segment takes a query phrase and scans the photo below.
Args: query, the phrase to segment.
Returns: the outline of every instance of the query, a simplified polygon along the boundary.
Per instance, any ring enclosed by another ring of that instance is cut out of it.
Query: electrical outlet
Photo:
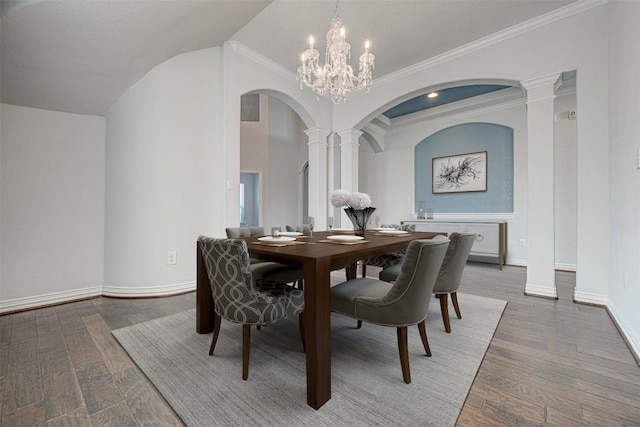
[[[170,251],[168,252],[167,253],[167,265],[176,265],[177,263],[177,252],[175,251]]]
[[[524,239],[520,239],[519,242],[519,246],[522,247],[526,247],[526,240]]]

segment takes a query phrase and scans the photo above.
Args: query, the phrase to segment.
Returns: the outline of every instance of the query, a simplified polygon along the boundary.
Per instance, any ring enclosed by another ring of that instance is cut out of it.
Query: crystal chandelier
[[[297,79],[302,90],[303,84],[309,87],[319,96],[330,97],[334,104],[346,101],[346,97],[350,92],[364,89],[368,91],[372,81],[372,74],[375,64],[375,55],[369,52],[369,41],[365,41],[365,52],[360,56],[358,76],[354,75],[352,67],[347,62],[350,58],[350,45],[345,39],[345,29],[342,21],[338,16],[338,1],[336,1],[335,15],[330,24],[330,29],[327,34],[326,39],[327,43],[325,57],[326,64],[319,66],[319,52],[314,47],[314,39],[311,35],[309,41],[310,47],[302,53],[301,59],[302,63],[297,70]]]

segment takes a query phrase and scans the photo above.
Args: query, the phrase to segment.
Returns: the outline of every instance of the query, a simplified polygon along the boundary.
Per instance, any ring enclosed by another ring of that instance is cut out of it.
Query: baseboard
[[[113,286],[103,286],[102,291],[102,296],[115,297],[125,297],[130,298],[156,296],[167,296],[196,290],[196,282],[194,281],[181,283],[157,286],[137,287]]]
[[[634,336],[633,332],[630,326],[620,314],[613,303],[609,301],[606,306],[606,310],[625,341],[635,359],[637,364],[640,366],[640,339]]]
[[[576,264],[559,263],[555,263],[555,270],[562,271],[576,272],[577,270]],[[506,263],[508,265],[524,267],[527,267],[527,260],[523,259],[507,258]]]
[[[555,284],[553,286],[543,285],[538,285],[529,283],[525,283],[525,294],[529,296],[534,296],[553,299],[557,299],[558,298],[557,294],[557,290]]]
[[[525,259],[521,259],[507,258],[506,263],[508,265],[523,267],[527,267],[527,260]]]
[[[0,314],[53,305],[70,302],[71,301],[95,297],[102,295],[102,286],[91,287],[68,291],[58,292],[30,297],[26,297],[0,301]]]
[[[576,272],[577,270],[576,264],[556,263],[555,265],[555,269],[561,271]]]
[[[574,302],[579,303],[595,305],[602,306],[607,306],[608,300],[608,295],[597,294],[579,291],[580,290],[575,289],[573,298]]]
[[[127,298],[146,297],[155,297],[168,296],[193,291],[196,289],[196,281],[158,286],[139,287],[107,286],[98,286],[48,294],[31,297],[18,298],[4,301],[0,301],[0,314],[5,314],[48,306],[66,303],[78,300],[102,296]]]

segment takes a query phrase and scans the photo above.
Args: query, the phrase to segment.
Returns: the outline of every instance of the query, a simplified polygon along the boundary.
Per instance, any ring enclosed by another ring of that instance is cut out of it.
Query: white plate
[[[281,236],[282,237],[265,236],[263,237],[258,238],[259,241],[275,243],[276,242],[289,242],[297,240],[293,237]]]
[[[295,237],[303,235],[304,234],[300,232],[290,231],[292,232],[284,231],[279,233],[281,236],[290,237]]]
[[[398,230],[393,229],[395,230],[380,230],[380,233],[384,234],[393,235],[401,235],[408,234],[408,231]]]
[[[343,241],[354,241],[363,240],[364,238],[360,236],[350,235],[331,235],[326,238],[330,240]]]
[[[396,230],[395,228],[385,227],[377,227],[379,228],[375,228],[371,229],[374,231],[378,231],[380,232],[385,231],[389,231]]]

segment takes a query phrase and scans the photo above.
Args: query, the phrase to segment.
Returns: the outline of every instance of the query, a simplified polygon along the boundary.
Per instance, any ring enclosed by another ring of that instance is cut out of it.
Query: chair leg
[[[411,379],[409,361],[408,353],[407,334],[407,326],[403,327],[397,327],[397,336],[399,352],[402,371],[403,377],[405,383],[409,384],[411,383]]]
[[[428,341],[427,335],[426,333],[425,322],[424,320],[418,324],[418,327],[424,348],[427,356],[431,358],[432,355]]]
[[[297,288],[300,290],[304,290],[304,281],[302,280],[298,280],[297,283]]]
[[[248,375],[249,366],[250,348],[250,338],[251,326],[244,324],[243,327],[243,344],[242,367],[242,379],[247,381]]]
[[[213,355],[214,349],[216,345],[220,329],[221,319],[220,315],[214,314],[214,328],[213,335],[209,351],[209,355]]]
[[[365,278],[366,276],[366,264],[362,263],[362,277]]]
[[[301,339],[303,348],[303,352],[306,352],[306,344],[305,331],[304,312],[300,312],[302,313],[299,313],[299,326]]]
[[[436,297],[440,300],[440,304],[442,316],[446,332],[449,333],[451,332],[451,328],[449,319],[448,310],[448,294],[437,294]]]
[[[457,297],[457,293],[456,292],[452,292],[451,295],[451,297],[456,314],[458,319],[460,319],[462,318],[460,310],[458,303]]]
[[[357,325],[356,329],[360,329],[362,326],[362,321],[360,320],[357,321]]]

